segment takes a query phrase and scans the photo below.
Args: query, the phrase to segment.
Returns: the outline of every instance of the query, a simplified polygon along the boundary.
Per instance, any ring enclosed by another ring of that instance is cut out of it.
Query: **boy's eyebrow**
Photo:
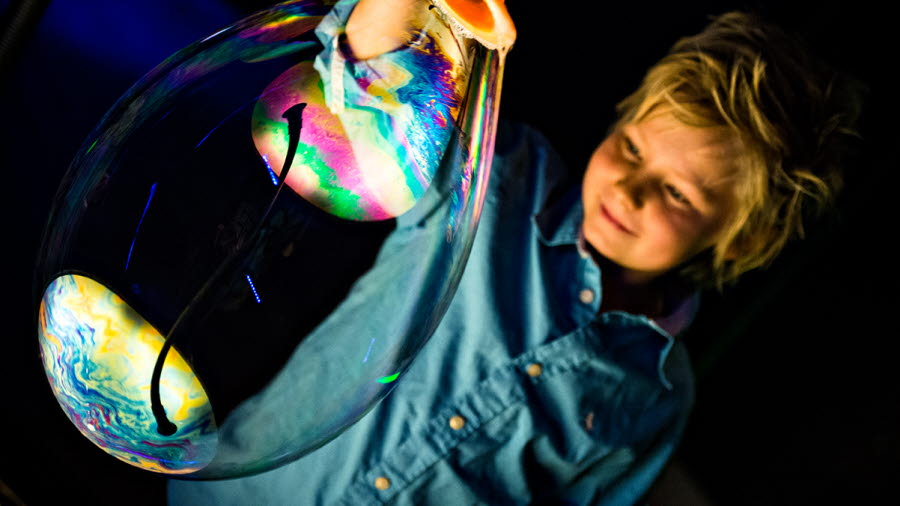
[[[717,189],[733,179],[735,175],[731,175],[720,178],[716,181],[710,181],[702,179],[688,169],[690,176],[688,179],[692,185],[696,187],[704,200],[710,204],[717,204],[724,198],[728,191],[727,189],[721,191]]]
[[[697,171],[690,166],[678,169],[673,169],[679,178],[685,181],[696,189],[703,199],[708,203],[712,204],[718,202],[722,196],[722,192],[717,191],[717,187],[731,178],[721,178],[717,181],[712,181],[699,175]]]
[[[717,199],[718,194],[709,186],[703,181],[695,177],[691,179],[691,184],[696,187],[704,200],[710,203],[715,202]]]
[[[697,189],[704,201],[711,204],[719,201],[720,193],[715,188],[716,184],[711,184],[699,176],[696,171],[687,168],[685,169],[674,169],[680,179],[684,180]],[[643,149],[635,143],[635,139],[641,140],[639,131],[633,136],[628,134],[625,129],[633,124],[625,124],[620,130],[620,135],[624,138],[626,142],[630,142],[637,150],[639,154],[637,157],[643,161]],[[727,177],[720,180],[719,183],[723,182],[731,178]],[[640,142],[641,146],[646,146],[647,142]]]

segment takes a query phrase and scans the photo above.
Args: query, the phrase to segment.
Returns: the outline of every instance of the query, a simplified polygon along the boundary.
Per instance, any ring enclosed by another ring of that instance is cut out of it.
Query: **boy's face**
[[[609,135],[594,152],[588,166],[583,183],[584,224],[583,231],[586,241],[601,255],[624,268],[629,280],[639,283],[648,281],[666,272],[714,245],[733,214],[735,203],[735,177],[741,153],[739,141],[722,128],[694,128],[681,123],[665,108],[639,122],[626,124]]]

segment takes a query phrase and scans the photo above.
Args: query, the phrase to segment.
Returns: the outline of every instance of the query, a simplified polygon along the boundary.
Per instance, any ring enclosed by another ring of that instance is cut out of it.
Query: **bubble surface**
[[[47,377],[64,411],[84,435],[117,458],[151,471],[199,479],[235,477],[264,471],[298,458],[333,439],[389,393],[438,324],[458,284],[477,227],[492,155],[503,55],[462,36],[436,8],[408,45],[374,59],[357,62],[343,45],[339,20],[345,19],[353,2],[333,5],[312,0],[288,2],[260,12],[177,53],[136,83],[112,108],[82,146],[62,184],[44,236],[36,274],[42,296],[38,332]]]
[[[76,274],[67,274],[57,278],[47,287],[39,310],[41,355],[55,395],[60,399],[68,417],[87,438],[119,459],[150,470],[175,474],[190,473],[205,467],[215,454],[216,429],[208,399],[200,383],[185,360],[176,352],[167,356],[160,388],[161,395],[179,431],[166,438],[157,433],[155,420],[145,399],[147,382],[165,339],[124,301],[97,281]]]

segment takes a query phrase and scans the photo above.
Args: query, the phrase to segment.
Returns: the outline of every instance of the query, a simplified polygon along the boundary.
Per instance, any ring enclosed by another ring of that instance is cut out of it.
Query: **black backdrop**
[[[862,2],[705,1],[685,5],[638,2],[566,2],[544,3],[508,0],[520,38],[509,58],[502,102],[503,118],[533,123],[549,137],[577,175],[613,117],[613,104],[637,85],[644,70],[661,56],[678,36],[699,31],[711,15],[735,8],[755,9],[808,39],[814,49],[835,65],[867,82],[870,89],[863,131],[866,139],[863,157],[848,168],[849,183],[836,212],[809,230],[808,240],[791,246],[769,270],[752,274],[724,294],[708,293],[695,326],[686,337],[699,376],[697,405],[678,458],[716,504],[865,503],[897,497],[891,486],[900,469],[900,382],[896,381],[892,342],[900,336],[893,318],[897,305],[898,269],[894,244],[898,179],[894,145],[897,99],[887,77],[894,65],[895,42],[890,15]],[[0,479],[28,504],[52,504],[60,498],[97,504],[162,504],[163,479],[122,464],[95,448],[70,425],[51,394],[38,359],[31,274],[42,228],[58,183],[77,148],[105,111],[137,78],[174,51],[265,5],[251,0],[160,2],[140,6],[104,0],[81,2],[52,1],[33,30],[7,55],[0,78],[3,118],[0,134],[0,166],[6,176],[2,240],[7,277],[3,321],[11,324],[0,349],[0,436]],[[6,22],[19,2],[0,2]]]

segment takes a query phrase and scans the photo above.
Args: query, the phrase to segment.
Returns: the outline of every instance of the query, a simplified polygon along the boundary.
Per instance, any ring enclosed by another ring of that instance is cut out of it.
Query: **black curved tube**
[[[173,343],[176,332],[188,311],[187,308],[179,317],[173,325],[157,358],[154,368],[151,381],[151,408],[157,423],[157,431],[160,435],[169,436],[177,432],[177,426],[168,419],[160,397],[160,383],[162,370],[167,354]],[[279,186],[274,197],[256,227],[252,235],[254,237],[258,234],[270,211],[274,202],[285,183],[293,161],[294,155],[299,143],[302,126],[302,115],[307,103],[298,103],[286,110],[282,117],[288,120],[289,143],[288,150],[280,176]],[[223,262],[214,274],[195,295],[194,300],[200,299],[217,280],[241,257],[254,241],[247,241],[244,246]]]

